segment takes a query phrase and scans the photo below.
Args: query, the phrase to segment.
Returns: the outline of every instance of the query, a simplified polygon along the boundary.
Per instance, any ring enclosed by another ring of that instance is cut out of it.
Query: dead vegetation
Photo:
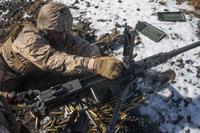
[[[200,9],[200,0],[190,0],[190,2],[194,7],[197,11],[198,10]]]
[[[177,4],[179,5],[183,3],[184,2],[188,1],[190,5],[191,4],[195,9],[195,10],[199,10],[200,8],[200,0],[176,0]]]
[[[185,13],[186,14],[191,14],[198,18],[200,18],[200,0],[176,0],[177,4],[179,4],[179,5],[183,3],[184,2],[188,1],[190,5],[192,5],[193,6],[195,10],[187,10],[185,9],[179,10]],[[200,36],[200,21],[199,21],[197,26],[196,33],[199,38]]]
[[[29,21],[33,23],[34,24],[37,22],[35,21],[39,10],[41,6],[47,2],[49,1],[44,1],[44,0],[32,2],[33,1],[27,2],[29,1],[22,1],[14,0],[12,1],[4,1],[0,2],[0,39],[0,43],[3,43],[5,38],[8,34],[13,28],[12,26],[23,22],[25,21]]]

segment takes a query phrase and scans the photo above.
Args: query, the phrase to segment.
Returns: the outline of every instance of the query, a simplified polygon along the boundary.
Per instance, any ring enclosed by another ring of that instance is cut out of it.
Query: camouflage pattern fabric
[[[45,4],[40,10],[37,19],[37,25],[38,29],[43,30],[52,30],[62,32],[66,32],[71,30],[72,28],[73,23],[73,19],[71,13],[69,9],[65,4],[57,2],[51,2],[47,4]]]
[[[26,25],[22,30],[13,42],[9,42],[13,44],[9,45],[3,44],[2,49],[3,58],[8,66],[17,73],[22,74],[26,74],[27,69],[36,67],[43,71],[49,71],[59,73],[65,75],[76,74],[78,73],[92,71],[90,66],[87,66],[94,60],[90,57],[95,56],[100,56],[100,52],[96,45],[94,45],[90,46],[87,42],[82,40],[79,38],[72,35],[68,35],[66,43],[63,49],[57,49],[53,48],[47,40],[42,36],[41,36],[39,31],[33,27]],[[7,54],[6,52],[8,48],[8,46],[11,46],[11,55]],[[23,65],[19,66],[18,64],[13,62],[18,62],[15,60],[20,60],[20,61]],[[27,64],[32,64],[33,67],[31,67]],[[34,70],[28,70],[28,72],[32,72]]]

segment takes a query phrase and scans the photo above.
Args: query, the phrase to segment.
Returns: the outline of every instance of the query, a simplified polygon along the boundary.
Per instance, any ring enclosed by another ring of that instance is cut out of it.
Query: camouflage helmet
[[[60,32],[68,31],[71,30],[73,22],[73,19],[71,13],[69,9],[65,4],[57,2],[52,2],[45,4],[40,10],[37,19],[37,25],[38,29],[43,30],[52,30]]]

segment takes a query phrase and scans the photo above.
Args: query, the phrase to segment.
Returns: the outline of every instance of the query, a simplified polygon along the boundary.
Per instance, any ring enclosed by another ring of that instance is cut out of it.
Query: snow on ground
[[[135,53],[138,53],[136,60],[144,58],[160,52],[164,52],[187,45],[199,40],[195,34],[197,26],[198,19],[190,15],[186,15],[187,22],[159,22],[155,13],[159,11],[179,11],[179,9],[184,9],[193,10],[193,8],[186,3],[177,6],[175,0],[164,0],[168,4],[164,5],[161,5],[157,2],[151,2],[148,0],[66,0],[57,0],[63,2],[69,6],[73,5],[79,8],[78,10],[74,9],[71,9],[74,17],[78,19],[87,19],[91,22],[92,27],[98,30],[97,33],[98,36],[111,31],[111,29],[115,27],[115,24],[119,24],[123,25],[126,21],[130,26],[134,27],[138,21],[145,21],[164,31],[168,35],[163,40],[157,43],[140,34],[143,43],[136,47]],[[194,54],[200,51],[200,48],[189,51],[172,59],[167,63],[154,69],[163,71],[169,69],[175,70],[177,76],[175,83],[171,84],[172,85],[153,94],[148,94],[148,105],[141,107],[140,110],[143,114],[149,114],[153,120],[159,121],[161,131],[168,133],[200,133],[200,80],[196,76],[197,71],[196,67],[200,65],[200,59]],[[184,64],[185,64],[183,68],[178,66],[181,60],[182,59]],[[122,52],[122,48],[116,50],[116,52]],[[174,61],[176,65],[171,65]]]

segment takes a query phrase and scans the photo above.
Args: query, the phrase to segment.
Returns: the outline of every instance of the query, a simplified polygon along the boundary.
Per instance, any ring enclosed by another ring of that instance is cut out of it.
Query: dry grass
[[[176,2],[178,5],[182,4],[185,0],[176,0]]]
[[[190,4],[193,5],[196,10],[200,10],[200,0],[176,0],[177,4],[179,4],[179,5],[186,1],[189,1]]]
[[[200,9],[200,0],[190,0],[191,3],[197,11],[198,10]]]

